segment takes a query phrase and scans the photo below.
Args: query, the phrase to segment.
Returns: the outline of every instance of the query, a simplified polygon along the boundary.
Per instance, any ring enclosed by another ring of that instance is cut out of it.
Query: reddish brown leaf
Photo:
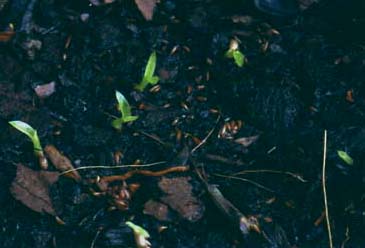
[[[6,42],[8,41],[14,36],[15,32],[11,31],[7,31],[3,32],[0,32],[0,42]]]
[[[59,170],[63,172],[65,171],[74,169],[74,168],[70,160],[65,156],[60,153],[57,148],[52,145],[47,145],[44,149],[45,152],[48,157],[51,161],[54,166]],[[77,171],[72,171],[65,174],[64,175],[73,179],[76,181],[80,181],[81,177]]]
[[[157,1],[158,0],[135,0],[135,2],[138,8],[146,20],[152,20],[153,16],[154,9],[156,5]]]
[[[50,186],[58,180],[59,173],[55,172],[41,171],[34,171],[18,163],[16,177],[11,184],[10,191],[14,198],[20,201],[25,205],[34,211],[42,213],[45,212],[52,215],[56,216],[56,211],[54,207],[51,199],[49,195]]]

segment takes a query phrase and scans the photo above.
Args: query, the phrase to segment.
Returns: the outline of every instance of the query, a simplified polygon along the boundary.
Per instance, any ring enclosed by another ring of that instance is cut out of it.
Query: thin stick
[[[244,174],[255,173],[267,173],[278,174],[282,174],[290,176],[304,183],[306,182],[308,182],[299,175],[291,172],[285,171],[272,170],[266,169],[261,169],[257,170],[246,170],[238,172],[233,174],[235,176]]]
[[[218,123],[220,119],[220,116],[218,116],[218,117],[213,128],[209,131],[206,137],[196,146],[191,150],[191,154],[192,154],[197,150],[203,145],[206,143],[209,138],[213,133],[215,130]]]
[[[85,166],[72,169],[64,171],[65,172],[60,173],[60,175],[62,175],[66,174],[70,172],[81,170],[94,169],[114,169],[132,167],[134,168],[139,167],[148,167],[152,166],[167,163],[164,161],[160,161],[162,162],[157,162],[148,164],[138,165],[130,164],[132,165],[128,165],[110,166]]]
[[[329,246],[331,248],[333,248],[333,244],[332,237],[330,222],[328,207],[327,197],[326,182],[326,162],[327,144],[327,130],[324,130],[324,137],[323,156],[323,160],[322,179],[322,185],[324,197],[325,210],[327,229],[328,230]]]
[[[251,180],[244,178],[232,176],[225,175],[219,174],[213,174],[214,176],[223,177],[225,178],[238,180],[246,182],[251,184],[259,188],[267,191],[273,193],[275,193],[275,191],[260,184]]]

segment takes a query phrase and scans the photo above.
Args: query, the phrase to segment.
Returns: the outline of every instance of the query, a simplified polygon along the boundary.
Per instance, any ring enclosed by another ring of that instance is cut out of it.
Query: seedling
[[[137,247],[138,248],[147,248],[151,247],[151,243],[146,239],[150,238],[150,236],[148,232],[143,228],[129,221],[127,221],[126,224],[128,226],[133,230],[135,240]]]
[[[116,91],[116,97],[118,104],[118,110],[120,111],[121,115],[121,117],[116,119],[112,121],[112,125],[115,129],[120,130],[122,129],[122,125],[125,123],[134,121],[139,118],[137,117],[139,116],[132,116],[131,113],[131,108],[128,102],[124,96],[118,91]]]
[[[158,76],[154,76],[156,67],[156,63],[157,59],[156,52],[153,52],[150,56],[146,65],[144,75],[141,82],[139,84],[135,86],[135,89],[139,91],[143,91],[147,86],[149,84],[154,85],[158,83],[159,79],[159,77]]]
[[[10,121],[9,124],[13,126],[15,128],[29,137],[33,144],[34,153],[39,160],[40,165],[43,169],[47,169],[48,167],[48,163],[44,155],[44,153],[38,136],[37,131],[28,124],[24,122],[20,121]]]
[[[338,150],[340,151],[337,151],[338,155],[345,163],[349,165],[353,165],[353,160],[346,152],[342,151]]]
[[[240,52],[238,43],[235,39],[231,40],[229,49],[225,54],[226,57],[228,58],[232,58],[235,62],[235,63],[238,67],[242,67],[243,66],[245,62],[245,58],[244,54]]]

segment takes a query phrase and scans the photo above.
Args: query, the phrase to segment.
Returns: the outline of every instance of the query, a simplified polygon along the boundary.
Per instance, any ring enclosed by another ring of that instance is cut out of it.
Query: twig
[[[108,183],[115,181],[123,181],[128,179],[136,174],[146,176],[157,177],[162,176],[169,173],[176,172],[184,172],[190,169],[189,168],[188,166],[176,166],[174,167],[169,168],[159,171],[139,170],[130,171],[122,175],[115,175],[102,177],[100,180],[101,181]]]
[[[213,128],[209,131],[206,137],[196,146],[191,150],[191,154],[192,154],[197,150],[203,145],[204,145],[209,138],[213,133],[220,119],[220,116],[218,116],[218,117]]]
[[[324,136],[323,155],[323,160],[322,179],[322,185],[324,197],[325,213],[326,217],[327,231],[328,229],[329,246],[331,248],[333,248],[333,244],[332,237],[330,222],[328,207],[327,195],[326,184],[326,163],[327,143],[327,130],[324,130]]]
[[[251,173],[267,173],[278,174],[282,174],[290,176],[304,183],[306,182],[308,182],[299,175],[291,172],[284,171],[272,170],[266,169],[263,169],[259,170],[246,170],[238,172],[233,174],[234,176],[239,175]]]
[[[95,169],[115,169],[133,167],[133,168],[140,167],[150,167],[152,166],[167,163],[164,161],[160,161],[162,162],[157,162],[148,164],[138,165],[132,164],[128,165],[110,166],[85,166],[72,169],[65,171],[59,174],[62,175],[67,174],[67,173],[80,170]]]
[[[92,241],[90,248],[94,248],[95,246],[95,244],[100,234],[103,230],[103,229],[101,226],[97,231]]]
[[[255,217],[250,217],[246,216],[228,200],[224,196],[218,188],[217,186],[210,184],[204,179],[202,174],[197,170],[195,171],[205,186],[211,198],[214,203],[218,208],[231,222],[239,230],[240,230],[243,235],[247,235],[250,231],[254,231],[260,234],[261,230],[258,222]]]
[[[219,177],[222,177],[232,179],[243,181],[251,184],[259,188],[267,191],[273,193],[275,193],[275,191],[264,186],[251,180],[243,178],[232,176],[217,174],[212,174]]]

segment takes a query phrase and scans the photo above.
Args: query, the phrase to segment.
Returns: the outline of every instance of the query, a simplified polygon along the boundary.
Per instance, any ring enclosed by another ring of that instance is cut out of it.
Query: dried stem
[[[101,181],[108,183],[115,181],[123,181],[128,179],[135,175],[139,175],[157,177],[162,176],[169,173],[176,172],[184,172],[189,170],[189,166],[177,166],[169,168],[159,171],[140,170],[136,170],[130,171],[122,175],[115,175],[102,177],[100,180]]]
[[[322,185],[324,197],[325,213],[326,217],[327,231],[328,229],[329,246],[331,248],[333,248],[333,244],[332,237],[330,222],[328,207],[327,195],[326,184],[326,162],[327,144],[327,130],[325,130],[324,133],[324,139],[323,154],[322,181]]]
[[[150,167],[156,165],[158,165],[166,163],[167,162],[163,161],[161,162],[157,162],[148,164],[136,165],[136,164],[111,166],[85,166],[72,169],[64,171],[65,172],[60,173],[60,175],[62,175],[66,174],[70,172],[81,170],[96,169],[116,169],[132,167],[134,168],[139,167]]]

